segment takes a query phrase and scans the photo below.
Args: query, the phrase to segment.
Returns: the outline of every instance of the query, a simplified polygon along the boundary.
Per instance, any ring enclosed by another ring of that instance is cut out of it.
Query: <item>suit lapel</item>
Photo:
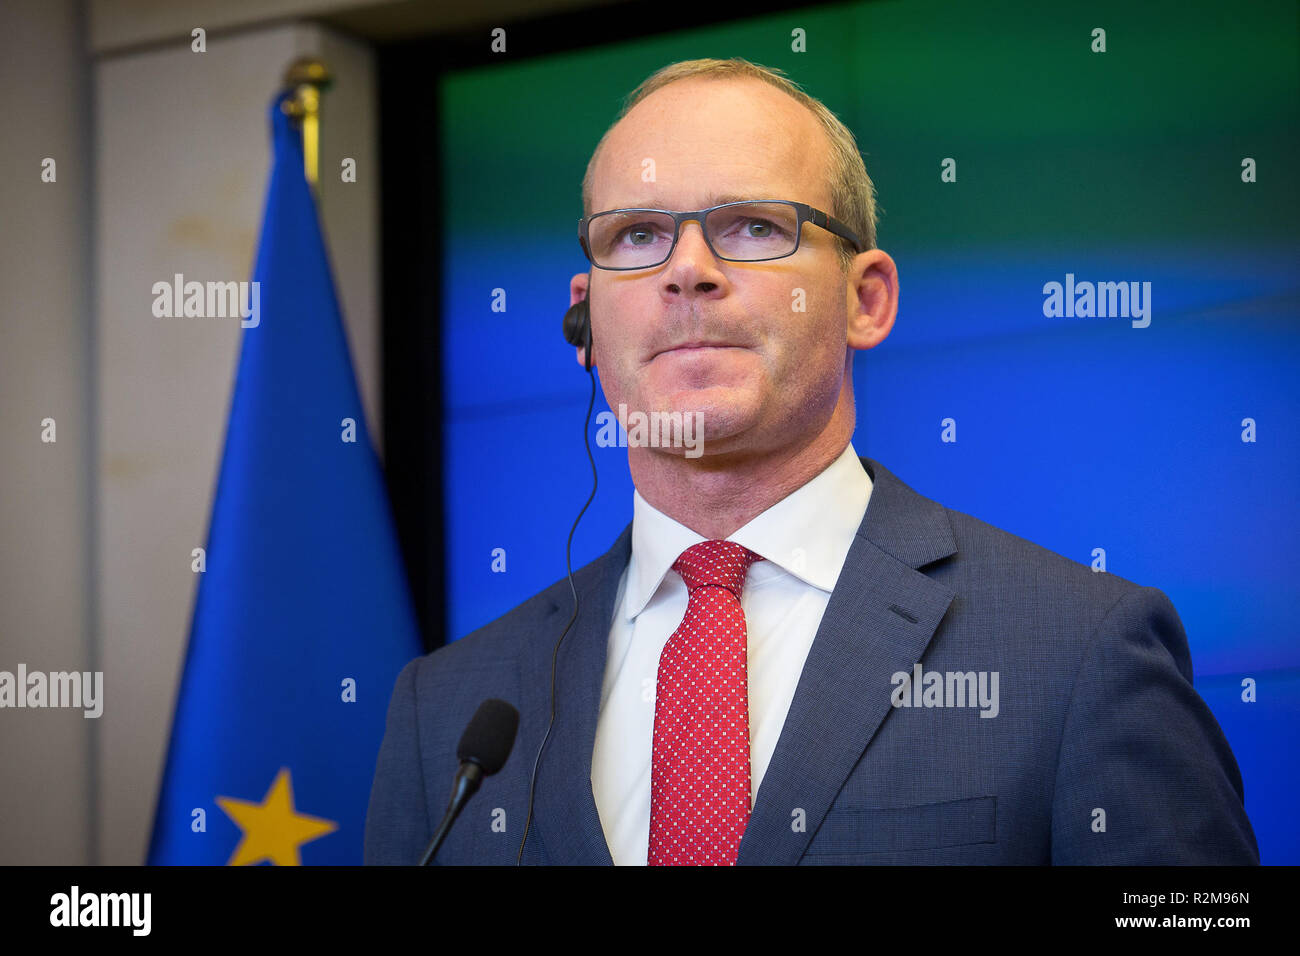
[[[916,569],[957,552],[950,525],[942,506],[914,492],[877,462],[861,459],[874,482],[869,504],[814,639],[771,762],[766,771],[738,852],[740,864],[796,864],[828,809],[890,709],[891,674],[909,670],[921,658],[956,592]],[[804,827],[794,826],[802,809]]]
[[[630,523],[606,554],[573,575],[579,598],[579,615],[563,640],[556,669],[556,718],[538,768],[529,846],[535,853],[538,838],[549,863],[563,865],[613,865],[591,788],[591,766],[610,627],[620,578],[631,556],[631,527]],[[561,604],[553,604],[540,632],[521,653],[521,696],[525,710],[523,717],[530,729],[529,768],[551,717],[551,664],[554,647],[574,611],[565,588]]]

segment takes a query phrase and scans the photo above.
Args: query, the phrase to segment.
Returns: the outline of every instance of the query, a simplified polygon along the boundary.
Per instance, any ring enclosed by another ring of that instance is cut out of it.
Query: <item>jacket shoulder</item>
[[[965,513],[945,508],[958,546],[958,557],[988,573],[1018,580],[1019,583],[1065,589],[1074,596],[1113,603],[1127,593],[1143,586],[1117,574],[1094,570],[1091,566]]]
[[[945,508],[957,546],[956,554],[927,572],[956,590],[962,615],[995,624],[1004,641],[1013,644],[1026,640],[1039,653],[1045,640],[1065,652],[1072,661],[1090,645],[1105,621],[1127,599],[1147,608],[1157,606],[1177,618],[1169,598],[1156,588],[1147,587],[1116,574],[1099,570],[968,514]],[[1173,657],[1180,659],[1185,655],[1185,639],[1171,634]],[[1181,635],[1181,622],[1172,628]]]

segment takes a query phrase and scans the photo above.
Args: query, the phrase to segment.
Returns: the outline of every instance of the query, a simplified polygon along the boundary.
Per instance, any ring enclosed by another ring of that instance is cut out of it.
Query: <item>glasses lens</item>
[[[601,267],[619,269],[638,268],[659,264],[668,258],[673,244],[674,232],[674,221],[671,216],[656,212],[640,210],[617,210],[593,217],[588,224],[588,239],[594,264]]]
[[[798,238],[798,214],[791,205],[773,202],[756,202],[725,206],[708,213],[706,227],[716,253],[725,258],[744,261],[761,260],[789,255],[795,250]]]

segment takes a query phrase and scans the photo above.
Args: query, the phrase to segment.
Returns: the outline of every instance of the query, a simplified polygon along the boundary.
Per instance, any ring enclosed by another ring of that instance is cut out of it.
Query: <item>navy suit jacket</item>
[[[1174,607],[1162,592],[1089,568],[923,497],[874,460],[861,459],[874,483],[869,505],[823,616],[739,848],[739,864],[1258,864],[1238,767],[1217,721],[1194,689],[1187,639]],[[550,677],[553,647],[573,611],[566,578],[465,638],[408,664],[395,683],[370,801],[365,836],[366,863],[414,864],[446,808],[460,736],[480,702],[492,696],[514,703],[521,715],[518,737],[506,764],[469,803],[435,860],[444,864],[514,864],[528,813],[530,777],[551,713]],[[574,574],[581,610],[558,655],[555,723],[539,766],[524,864],[611,864],[589,778],[614,600],[632,548],[630,524],[607,553]],[[972,706],[896,707],[893,677],[920,662],[924,672],[998,672],[998,713],[991,718]]]

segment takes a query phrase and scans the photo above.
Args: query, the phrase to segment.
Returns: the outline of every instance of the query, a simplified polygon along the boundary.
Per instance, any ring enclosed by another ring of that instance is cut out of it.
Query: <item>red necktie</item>
[[[729,540],[709,540],[688,548],[673,565],[688,586],[689,598],[683,621],[664,646],[658,669],[651,776],[652,786],[648,865],[734,865],[750,811],[750,766],[746,624],[740,601],[748,568],[762,557]]]

